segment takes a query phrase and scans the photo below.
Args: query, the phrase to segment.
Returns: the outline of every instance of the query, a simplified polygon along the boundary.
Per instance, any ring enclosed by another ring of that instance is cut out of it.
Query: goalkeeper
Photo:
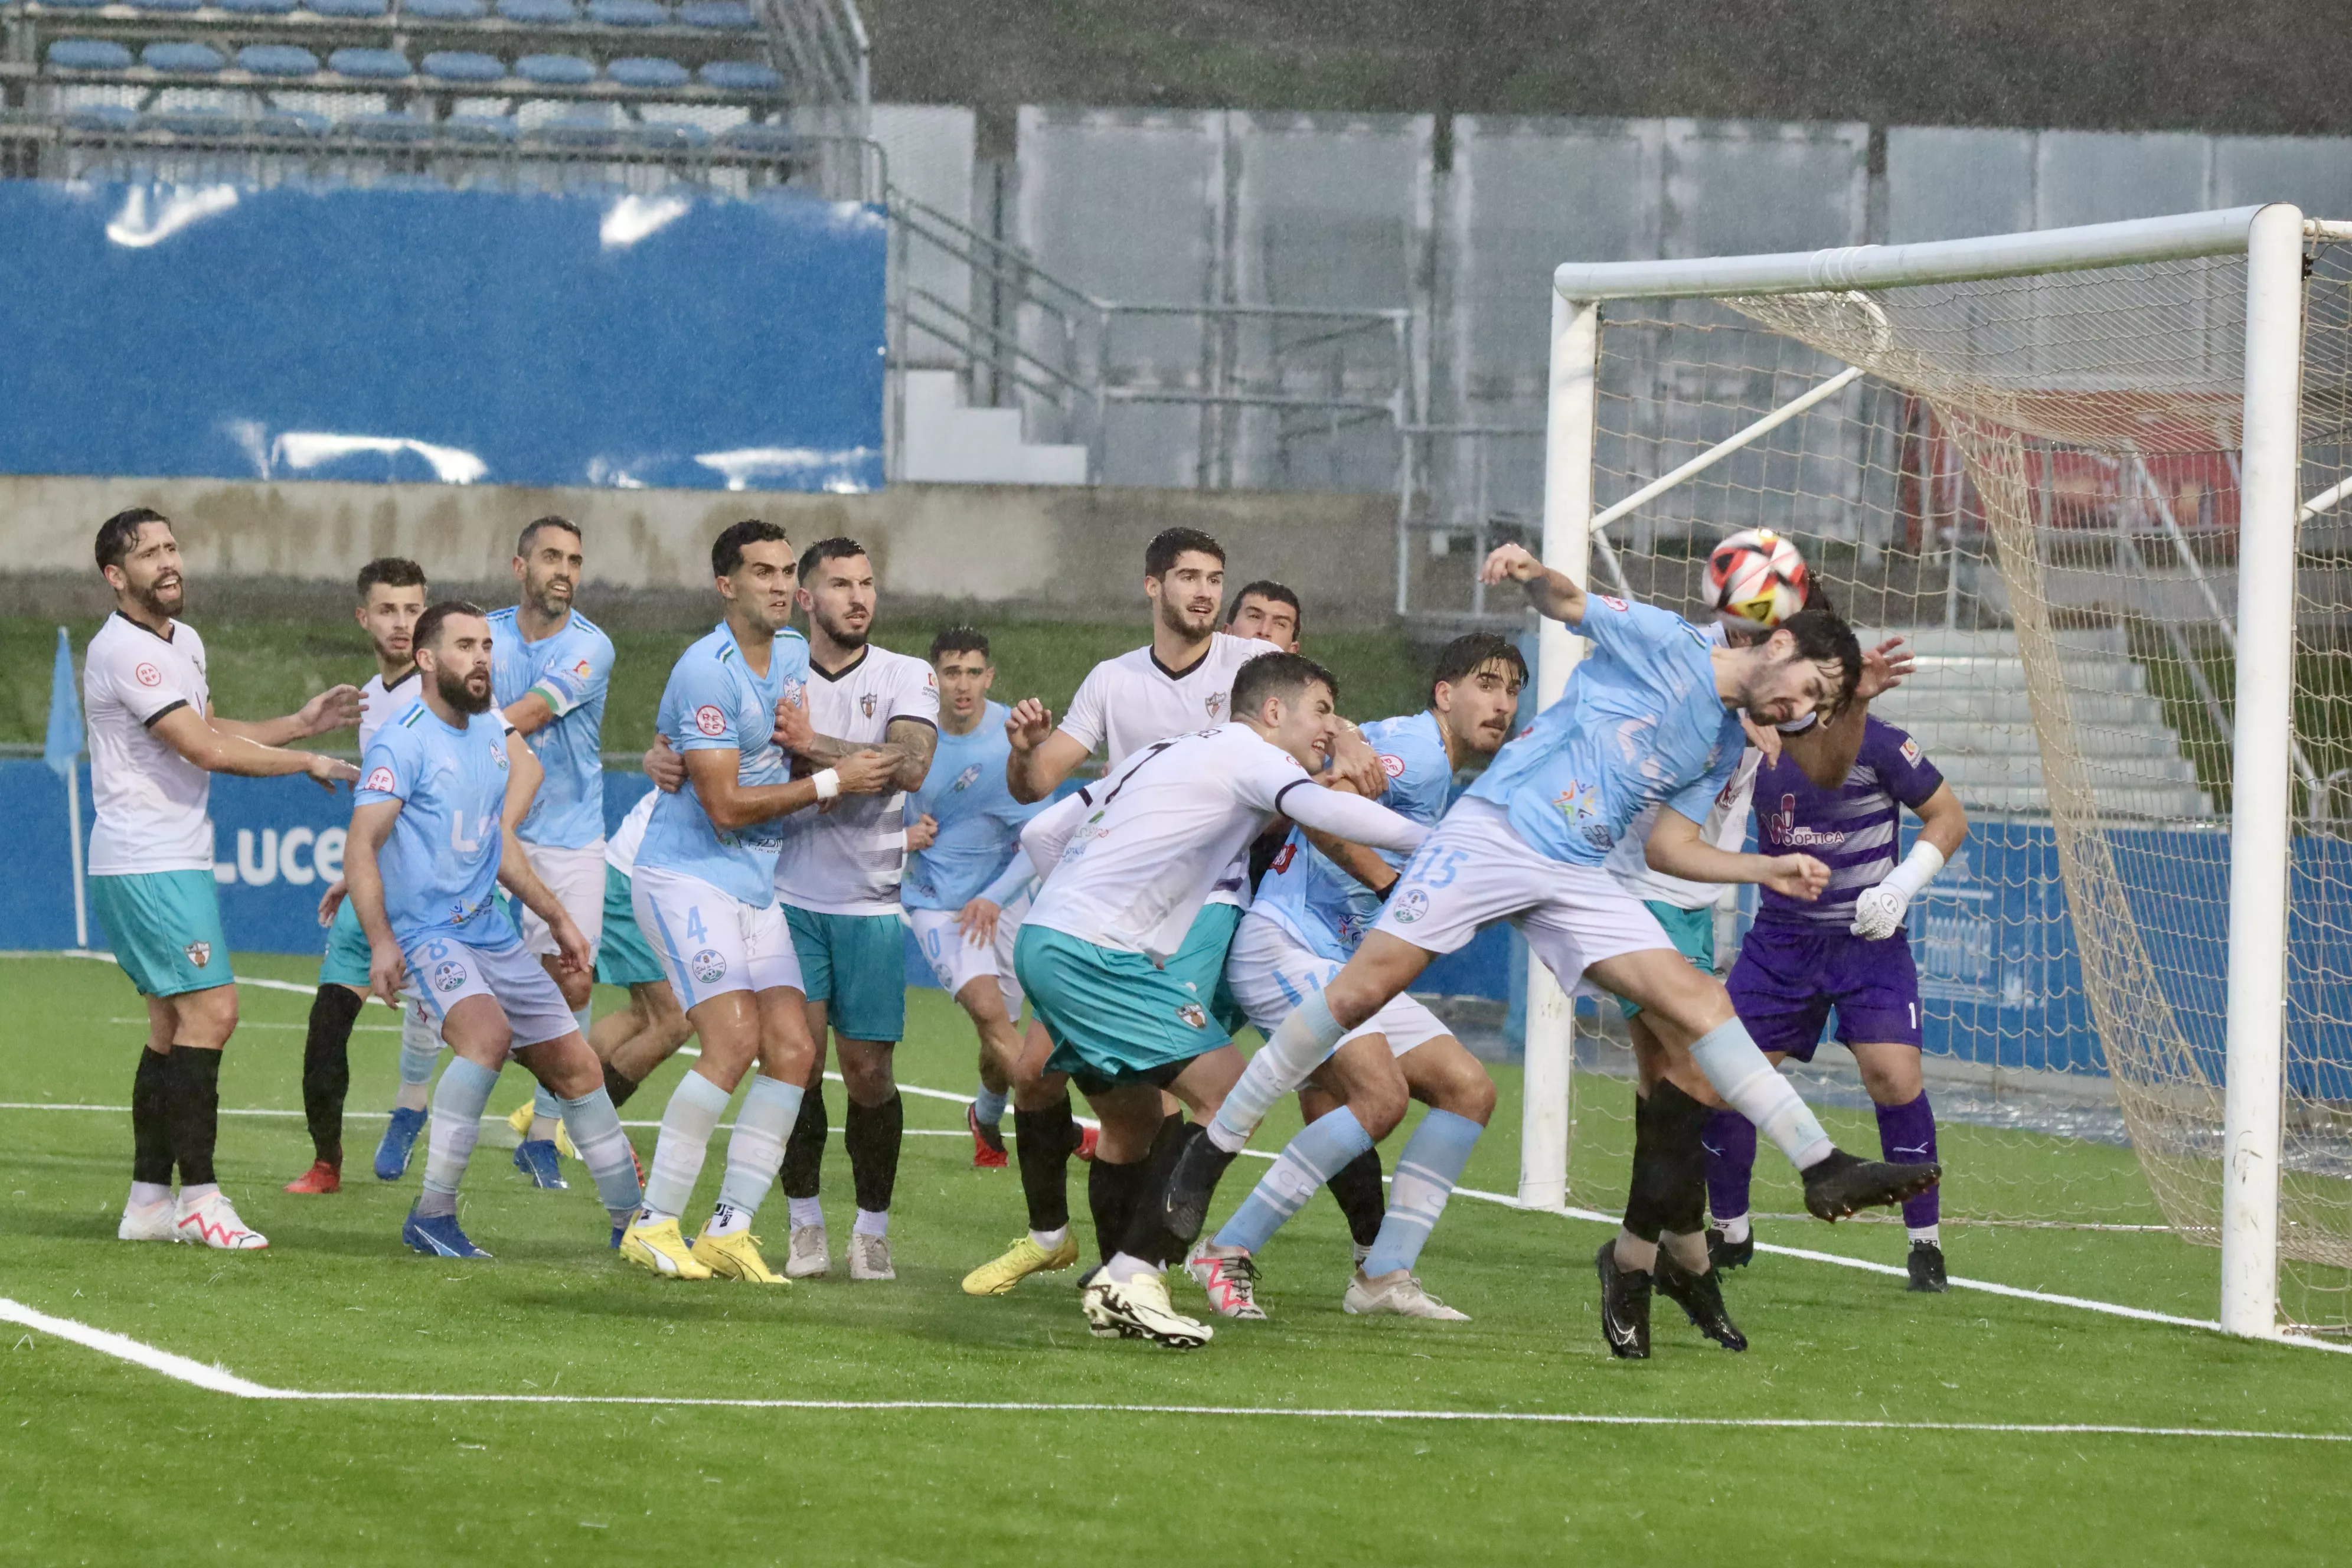
[[[1936,1163],[1936,1127],[1921,1075],[1920,986],[1904,921],[1909,904],[1968,837],[1966,810],[1916,740],[1894,726],[1867,716],[1851,767],[1836,788],[1817,785],[1792,754],[1761,762],[1753,795],[1759,850],[1765,855],[1809,854],[1830,866],[1829,885],[1816,900],[1803,903],[1765,886],[1759,892],[1759,912],[1727,984],[1738,1016],[1769,1059],[1810,1061],[1834,1007],[1837,1040],[1851,1051],[1876,1111],[1885,1157],[1891,1162]],[[1734,1110],[1717,1110],[1706,1130],[1709,1205],[1720,1233],[1712,1250],[1718,1267],[1736,1267],[1751,1259],[1748,1194],[1757,1144],[1756,1129]],[[1938,1292],[1948,1288],[1936,1188],[1905,1201],[1910,1289]],[[1900,816],[1907,806],[1922,825],[1909,855],[1898,858]]]

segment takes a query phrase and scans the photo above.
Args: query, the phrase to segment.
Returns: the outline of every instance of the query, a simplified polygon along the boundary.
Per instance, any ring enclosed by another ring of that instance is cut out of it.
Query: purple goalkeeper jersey
[[[1843,784],[1833,790],[1817,787],[1789,755],[1759,767],[1753,796],[1759,850],[1765,855],[1808,854],[1826,863],[1832,873],[1826,889],[1817,902],[1807,904],[1768,889],[1759,889],[1759,921],[1849,926],[1859,894],[1884,879],[1897,864],[1900,807],[1918,808],[1943,784],[1943,778],[1914,739],[1894,726],[1868,717],[1858,757]]]

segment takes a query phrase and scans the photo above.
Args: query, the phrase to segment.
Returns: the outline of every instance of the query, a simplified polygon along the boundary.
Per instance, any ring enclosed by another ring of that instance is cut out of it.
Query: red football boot
[[[967,1104],[967,1126],[973,1139],[974,1149],[971,1164],[975,1169],[1002,1169],[1007,1166],[1008,1159],[1004,1140],[1000,1129],[985,1127],[978,1122],[975,1109]]]
[[[339,1193],[341,1188],[339,1162],[318,1160],[303,1175],[286,1184],[282,1191],[299,1194],[326,1194]]]

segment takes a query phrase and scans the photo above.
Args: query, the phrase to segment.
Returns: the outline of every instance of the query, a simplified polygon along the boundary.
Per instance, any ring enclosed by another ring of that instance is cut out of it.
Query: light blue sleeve
[[[415,744],[413,732],[396,724],[388,724],[372,740],[361,764],[362,779],[355,788],[355,804],[365,805],[386,801],[405,802],[417,783],[418,747]]]
[[[1034,871],[1025,854],[1017,849],[1006,867],[992,882],[976,896],[986,899],[1001,907],[1013,901],[1034,877]]]
[[[615,653],[610,639],[600,632],[576,639],[537,678],[530,689],[541,694],[558,718],[602,695],[607,688]]]
[[[1669,611],[1601,594],[1588,595],[1586,615],[1576,630],[1605,650],[1633,663],[1685,639],[1708,645],[1706,631]]]
[[[674,747],[682,752],[700,750],[743,749],[738,729],[733,681],[719,658],[699,658],[680,666],[673,674],[678,733],[671,738]]]

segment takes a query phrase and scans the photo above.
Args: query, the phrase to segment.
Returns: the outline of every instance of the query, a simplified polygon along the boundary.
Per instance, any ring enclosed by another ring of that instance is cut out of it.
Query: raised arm
[[[1492,586],[1507,581],[1520,583],[1530,605],[1545,616],[1574,626],[1582,624],[1587,600],[1585,591],[1562,574],[1547,567],[1522,545],[1507,542],[1495,549],[1481,566],[1480,580]]]
[[[1802,854],[1776,857],[1724,851],[1706,842],[1700,824],[1668,805],[1659,811],[1645,847],[1645,860],[1652,869],[1687,880],[1706,883],[1756,883],[1805,902],[1815,900],[1827,884],[1830,870],[1822,861]]]
[[[1006,768],[1008,790],[1020,804],[1034,804],[1046,799],[1091,752],[1082,741],[1055,725],[1053,713],[1038,699],[1024,699],[1010,711],[1005,727],[1011,748]]]
[[[1857,760],[1865,734],[1869,705],[1875,697],[1900,685],[1914,668],[1914,659],[1901,637],[1889,637],[1864,655],[1864,669],[1853,699],[1827,718],[1799,731],[1780,731],[1780,747],[1818,788],[1840,788]]]
[[[150,728],[156,736],[192,763],[208,772],[242,776],[265,777],[307,774],[331,792],[337,782],[355,782],[360,775],[354,764],[316,753],[283,749],[225,727],[187,706],[179,706],[155,719]]]
[[[265,746],[284,747],[291,742],[356,725],[361,719],[361,695],[357,688],[346,684],[335,686],[313,697],[297,713],[267,721],[244,721],[223,719],[208,711],[205,716],[214,729],[223,733],[248,740]]]

